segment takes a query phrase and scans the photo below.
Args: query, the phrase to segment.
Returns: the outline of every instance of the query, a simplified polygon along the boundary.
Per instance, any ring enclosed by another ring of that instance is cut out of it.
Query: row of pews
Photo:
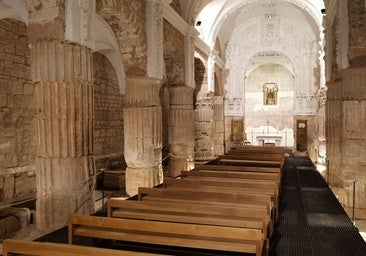
[[[110,198],[107,203],[107,217],[90,216],[73,214],[69,216],[68,237],[69,245],[8,240],[3,243],[5,256],[15,253],[26,255],[50,255],[50,251],[54,250],[58,253],[53,255],[74,255],[70,252],[75,251],[75,255],[151,255],[147,253],[123,251],[73,245],[76,237],[84,237],[115,240],[129,242],[141,242],[148,244],[225,251],[223,252],[249,253],[259,256],[268,254],[270,240],[278,214],[279,196],[281,181],[281,171],[284,161],[284,147],[263,147],[247,146],[233,150],[218,158],[218,165],[196,165],[194,170],[182,172],[178,178],[164,178],[164,182],[156,188],[139,187],[137,200],[125,200],[117,198]],[[28,244],[20,245],[15,244],[23,242]],[[45,249],[49,253],[42,253]]]

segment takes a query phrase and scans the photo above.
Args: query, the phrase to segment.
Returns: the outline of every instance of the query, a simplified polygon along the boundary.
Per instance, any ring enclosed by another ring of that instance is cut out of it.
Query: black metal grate
[[[366,244],[356,229],[328,186],[308,157],[291,157],[286,160],[284,168],[280,202],[279,219],[274,232],[271,242],[269,255],[290,256],[296,255],[317,256],[323,255],[336,256],[366,256]]]

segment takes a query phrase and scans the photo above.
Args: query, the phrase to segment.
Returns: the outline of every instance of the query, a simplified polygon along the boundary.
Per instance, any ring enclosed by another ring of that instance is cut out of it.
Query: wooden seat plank
[[[76,245],[45,242],[26,241],[22,240],[7,239],[3,241],[3,256],[23,255],[36,256],[99,256],[103,255],[114,256],[139,256],[166,255],[164,254],[156,254],[141,252],[128,251],[109,249]]]
[[[263,245],[264,241],[263,233],[257,229],[251,229],[231,227],[202,225],[183,223],[173,223],[157,221],[153,221],[100,217],[77,215],[69,215],[69,243],[72,243],[75,236],[83,236],[106,239],[111,239],[134,242],[141,242],[162,245],[167,245],[206,249],[254,253],[259,256],[263,254],[264,249]]]

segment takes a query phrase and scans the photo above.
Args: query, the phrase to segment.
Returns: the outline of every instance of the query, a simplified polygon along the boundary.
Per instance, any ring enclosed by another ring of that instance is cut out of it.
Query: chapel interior
[[[133,197],[138,193],[138,187],[156,187],[167,177],[177,177],[184,171],[190,171],[198,164],[205,164],[240,146],[269,146],[284,147],[288,156],[308,157],[362,234],[366,229],[366,1],[360,0],[0,0],[0,239],[17,237],[33,239],[65,227],[69,213],[90,215],[104,208],[105,202],[110,196]]]

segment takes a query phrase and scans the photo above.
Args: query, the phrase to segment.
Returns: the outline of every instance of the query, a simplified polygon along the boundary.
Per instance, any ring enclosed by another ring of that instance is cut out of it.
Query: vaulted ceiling
[[[251,22],[256,19],[260,19],[268,14],[272,14],[289,19],[303,27],[307,33],[314,35],[317,40],[321,40],[320,36],[322,29],[322,14],[320,10],[324,8],[324,4],[322,0],[179,0],[181,5],[182,13],[183,17],[192,25],[201,20],[200,26],[195,26],[201,33],[201,38],[212,47],[217,37],[223,47],[230,39],[235,31],[246,23]]]

